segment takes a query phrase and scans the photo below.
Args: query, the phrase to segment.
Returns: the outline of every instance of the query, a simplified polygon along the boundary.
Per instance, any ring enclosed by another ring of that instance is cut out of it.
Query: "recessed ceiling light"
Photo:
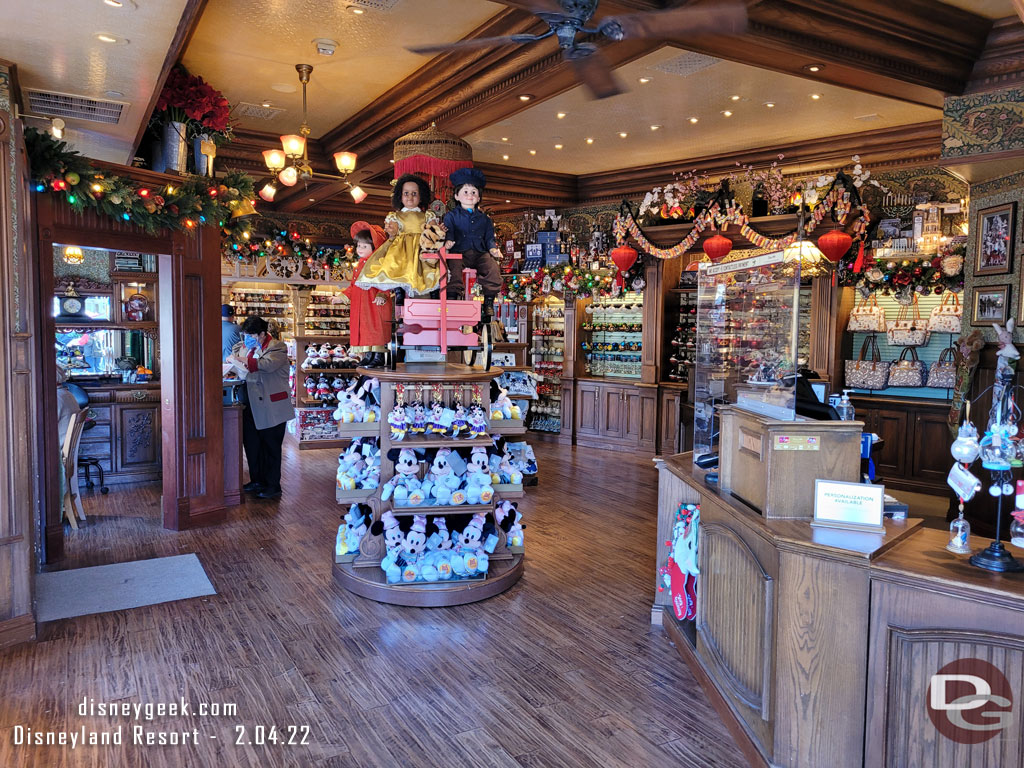
[[[565,118],[567,113],[563,112],[558,112],[556,115],[557,119],[561,119]]]
[[[520,94],[518,97],[520,101],[525,102],[526,102],[532,99],[534,97],[530,94]]]
[[[118,37],[118,36],[107,33],[97,33],[96,36],[97,39],[103,42],[112,44],[116,43],[127,42],[122,40],[124,39]]]
[[[650,126],[650,131],[655,131],[659,130],[662,126],[657,124],[654,124]]]
[[[123,7],[123,3],[119,0],[103,0],[106,5],[117,8]]]
[[[628,133],[626,132],[619,132],[620,139],[621,138],[626,138],[628,135]]]
[[[774,102],[764,102],[764,106],[768,108],[773,108],[776,106]]]
[[[508,137],[503,137],[502,136],[501,141],[506,142],[509,140]]]
[[[821,94],[816,93],[812,93],[810,96],[812,100],[820,100],[821,98]]]
[[[364,9],[359,7],[355,5],[349,5],[348,8],[353,14],[360,15],[364,14]]]
[[[825,65],[820,63],[814,63],[803,66],[803,69],[810,72],[815,73],[819,72],[825,68]]]
[[[394,159],[390,159],[389,161],[392,165],[393,163],[394,165],[395,161]]]
[[[731,117],[733,113],[729,110],[723,110],[721,114],[726,117]]]
[[[639,79],[638,77],[638,82],[642,84],[646,84],[650,82],[652,78],[648,77],[640,77]]]
[[[509,155],[506,154],[502,156],[505,161],[509,160]]]
[[[265,108],[270,108],[272,103],[268,100],[264,100],[266,101],[261,102],[261,106]]]
[[[511,203],[511,200],[510,199],[506,199],[505,202],[506,204]]]
[[[696,117],[691,117],[690,116],[689,121],[691,124],[695,124],[698,122],[698,118]]]
[[[563,145],[559,143],[557,144],[555,144],[554,147],[557,150],[561,150],[563,147]]]
[[[585,140],[588,145],[594,143],[594,139],[589,137],[585,139]]]
[[[115,90],[108,90],[104,92],[106,96],[113,99],[123,98],[125,94],[123,92]]]
[[[739,101],[741,97],[739,96],[741,95],[733,95],[730,97],[732,101]]]
[[[533,149],[529,150],[529,152],[530,155],[535,155],[537,154],[537,150]]]
[[[312,202],[316,202],[316,199],[314,198],[308,198],[308,201],[312,203]]]

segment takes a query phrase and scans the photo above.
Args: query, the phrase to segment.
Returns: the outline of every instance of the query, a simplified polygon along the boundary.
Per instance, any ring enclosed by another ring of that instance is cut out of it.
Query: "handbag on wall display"
[[[889,346],[899,346],[910,347],[927,345],[930,334],[926,323],[921,317],[916,293],[911,306],[901,306],[896,320],[889,322],[886,331]]]
[[[926,387],[951,389],[955,387],[956,379],[956,365],[954,355],[955,347],[947,347],[940,355],[937,361],[931,364],[928,375]]]
[[[903,387],[922,387],[924,383],[924,364],[919,360],[916,350],[912,347],[905,347],[901,353],[899,359],[892,364],[889,375],[889,385]],[[911,360],[906,359],[908,352],[912,358]]]
[[[874,332],[885,332],[887,329],[884,309],[878,305],[876,296],[872,294],[861,303],[853,308],[850,314],[847,327],[847,331]]]
[[[888,383],[891,362],[882,362],[875,335],[871,335],[864,340],[858,359],[845,361],[845,373],[846,387],[860,389],[884,389]],[[865,360],[869,350],[871,355],[871,360]]]
[[[931,333],[946,333],[957,334],[961,333],[962,317],[962,308],[958,294],[949,291],[944,296],[941,304],[933,309],[929,317],[927,327]]]

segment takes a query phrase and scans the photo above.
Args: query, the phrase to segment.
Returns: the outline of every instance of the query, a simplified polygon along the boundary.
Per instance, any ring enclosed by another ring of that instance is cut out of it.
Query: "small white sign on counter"
[[[815,483],[815,494],[813,526],[838,528],[847,530],[885,532],[883,522],[884,500],[884,486],[858,483],[817,479]]]

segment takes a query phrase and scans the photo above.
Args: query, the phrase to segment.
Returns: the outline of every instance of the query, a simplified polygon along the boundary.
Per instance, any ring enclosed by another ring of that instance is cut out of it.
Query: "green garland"
[[[89,160],[48,134],[30,127],[24,131],[34,190],[38,193],[59,194],[78,213],[90,209],[102,215],[130,222],[150,234],[165,230],[190,231],[201,226],[219,226],[229,242],[244,243],[250,238],[251,218],[230,218],[237,207],[254,199],[254,179],[241,171],[229,171],[219,180],[193,175],[183,177],[180,183],[170,183],[156,188],[95,168]]]
[[[965,246],[957,241],[933,257],[910,259],[867,259],[859,272],[856,268],[857,259],[848,255],[840,260],[837,271],[837,279],[840,286],[856,287],[863,295],[875,293],[908,297],[912,292],[924,295],[939,294],[949,291],[960,293],[964,290],[964,278],[963,269]]]

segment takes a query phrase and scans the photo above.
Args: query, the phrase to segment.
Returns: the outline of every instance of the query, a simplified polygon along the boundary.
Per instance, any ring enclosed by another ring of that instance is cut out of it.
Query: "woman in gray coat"
[[[247,401],[243,416],[243,444],[249,468],[250,481],[243,488],[262,499],[278,498],[281,494],[280,484],[282,445],[287,421],[295,417],[289,391],[289,362],[286,345],[269,334],[267,320],[251,314],[241,326],[242,340],[233,347],[231,356],[227,359],[246,381],[245,393]]]

